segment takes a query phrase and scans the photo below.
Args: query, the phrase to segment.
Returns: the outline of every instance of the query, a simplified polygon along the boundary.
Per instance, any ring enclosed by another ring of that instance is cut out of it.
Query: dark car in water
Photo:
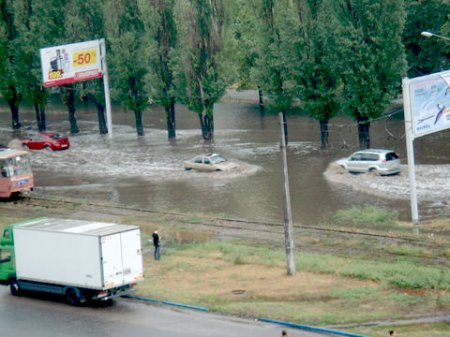
[[[70,142],[68,138],[57,133],[45,132],[44,133],[40,133],[30,136],[30,138],[21,141],[23,147],[28,149],[35,150],[47,149],[48,150],[64,150],[70,148]]]

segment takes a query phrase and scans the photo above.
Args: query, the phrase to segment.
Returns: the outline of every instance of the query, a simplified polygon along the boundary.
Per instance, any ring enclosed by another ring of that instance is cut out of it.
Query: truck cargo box
[[[140,230],[137,226],[76,220],[44,218],[34,220],[14,226],[13,232],[14,236],[17,279],[85,288],[103,290],[119,287],[123,285],[135,283],[143,279],[143,271]]]

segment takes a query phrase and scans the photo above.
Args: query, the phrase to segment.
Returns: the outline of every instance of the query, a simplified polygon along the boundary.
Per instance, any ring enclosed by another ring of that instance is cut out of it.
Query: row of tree
[[[357,122],[360,147],[370,147],[369,128],[371,120],[381,116],[390,102],[399,94],[402,75],[416,76],[449,68],[449,44],[421,37],[420,31],[429,30],[445,35],[450,33],[450,3],[445,0],[200,0],[0,0],[0,93],[11,109],[13,129],[20,129],[19,106],[25,98],[35,107],[38,130],[46,130],[45,112],[49,91],[42,84],[39,53],[40,48],[102,38],[107,40],[107,58],[113,98],[135,114],[137,136],[144,135],[142,115],[152,102],[165,108],[169,140],[176,137],[175,103],[180,102],[198,115],[203,138],[209,142],[214,136],[214,105],[232,83],[242,87],[259,89],[261,107],[266,102],[274,111],[282,112],[285,119],[294,102],[300,102],[302,109],[319,122],[323,148],[328,145],[328,123],[339,111],[348,114]],[[97,107],[100,133],[107,133],[104,112],[104,101],[101,79],[60,86],[60,92],[68,108],[71,132],[78,133],[75,108],[77,99],[90,100]]]

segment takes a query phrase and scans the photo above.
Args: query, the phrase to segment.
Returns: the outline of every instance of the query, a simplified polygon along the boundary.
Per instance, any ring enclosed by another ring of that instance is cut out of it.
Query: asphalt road
[[[282,327],[248,320],[219,316],[214,314],[156,306],[125,299],[116,299],[113,305],[104,307],[71,307],[59,299],[46,299],[27,296],[15,297],[11,296],[7,287],[0,286],[0,337],[104,337],[147,337],[151,336],[160,337],[232,337],[243,336],[276,337],[281,335]],[[287,329],[290,337],[312,337],[321,335],[293,329]]]

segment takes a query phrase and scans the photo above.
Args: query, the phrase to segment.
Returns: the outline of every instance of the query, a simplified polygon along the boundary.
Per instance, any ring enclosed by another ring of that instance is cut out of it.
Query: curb
[[[346,332],[335,330],[330,329],[311,326],[281,321],[264,318],[259,318],[258,320],[262,322],[272,323],[282,325],[288,327],[305,330],[309,331],[316,332],[331,334],[350,337],[367,337],[369,336],[362,335]]]
[[[154,299],[145,297],[130,295],[126,294],[128,295],[124,295],[120,296],[123,298],[127,298],[139,300],[149,302],[158,303],[168,305],[185,308],[201,311],[205,312],[209,312],[209,309],[205,307],[196,306],[183,304],[173,302]]]
[[[362,335],[346,332],[330,329],[311,326],[282,321],[274,320],[266,318],[259,318],[256,320],[263,322],[281,325],[292,328],[304,330],[308,331],[324,333],[337,335],[349,337],[367,337],[369,336]],[[150,298],[126,294],[119,297],[144,301],[149,302],[162,304],[191,309],[205,312],[209,312],[208,308],[204,307],[182,304],[174,302],[168,301],[159,300]]]

